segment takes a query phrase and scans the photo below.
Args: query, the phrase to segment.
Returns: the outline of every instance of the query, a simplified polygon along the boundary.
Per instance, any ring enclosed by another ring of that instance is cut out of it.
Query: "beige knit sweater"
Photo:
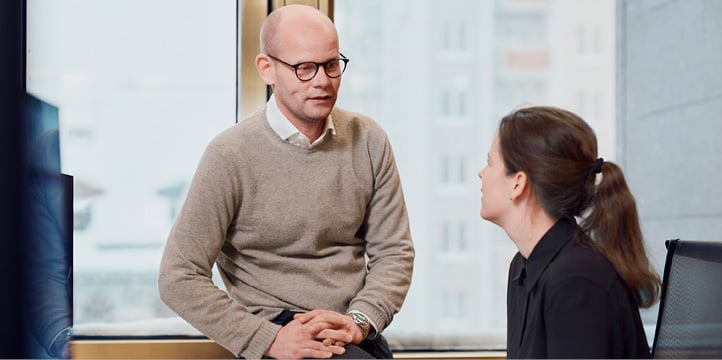
[[[369,118],[336,108],[332,114],[337,132],[315,147],[307,149],[284,142],[270,127],[262,110],[218,135],[207,147],[195,174],[186,199],[168,239],[160,266],[159,287],[162,300],[194,327],[238,356],[253,359],[261,357],[274,339],[279,327],[270,322],[281,310],[305,311],[323,309],[345,312],[354,309],[367,314],[381,331],[388,325],[403,303],[411,281],[414,253],[402,190],[391,147],[383,130]],[[221,290],[211,282],[211,268],[216,262],[228,292]],[[368,269],[363,255],[368,254]]]

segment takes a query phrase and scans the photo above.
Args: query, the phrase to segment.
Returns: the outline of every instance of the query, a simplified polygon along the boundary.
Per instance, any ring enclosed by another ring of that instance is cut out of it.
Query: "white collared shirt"
[[[294,145],[305,148],[311,148],[321,143],[326,136],[327,133],[335,134],[335,129],[331,114],[326,118],[324,131],[313,143],[290,122],[283,114],[278,107],[274,95],[272,95],[268,101],[266,109],[266,115],[269,125],[280,138]]]

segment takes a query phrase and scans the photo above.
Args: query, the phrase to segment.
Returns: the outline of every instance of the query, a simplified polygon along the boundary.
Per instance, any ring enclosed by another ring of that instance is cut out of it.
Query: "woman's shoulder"
[[[580,243],[572,239],[557,255],[549,265],[548,269],[548,279],[554,284],[559,284],[566,281],[583,282],[587,282],[606,289],[610,289],[616,285],[621,279],[611,263],[607,259],[604,255],[591,247]]]

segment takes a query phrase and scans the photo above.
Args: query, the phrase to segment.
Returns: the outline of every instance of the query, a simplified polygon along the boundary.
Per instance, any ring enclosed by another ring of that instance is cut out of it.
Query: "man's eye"
[[[315,64],[307,63],[303,63],[305,64],[300,64],[297,69],[302,72],[313,72],[315,69]]]

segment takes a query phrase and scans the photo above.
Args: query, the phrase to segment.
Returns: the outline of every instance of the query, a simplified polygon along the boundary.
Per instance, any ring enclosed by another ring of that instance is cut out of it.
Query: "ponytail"
[[[651,307],[659,298],[661,286],[661,280],[648,261],[646,254],[635,201],[626,182],[621,169],[614,163],[606,161],[602,163],[600,168],[602,177],[591,198],[591,211],[588,217],[582,221],[581,226],[585,233],[589,234],[598,249],[607,257],[626,284],[632,291],[639,306],[644,307]]]

